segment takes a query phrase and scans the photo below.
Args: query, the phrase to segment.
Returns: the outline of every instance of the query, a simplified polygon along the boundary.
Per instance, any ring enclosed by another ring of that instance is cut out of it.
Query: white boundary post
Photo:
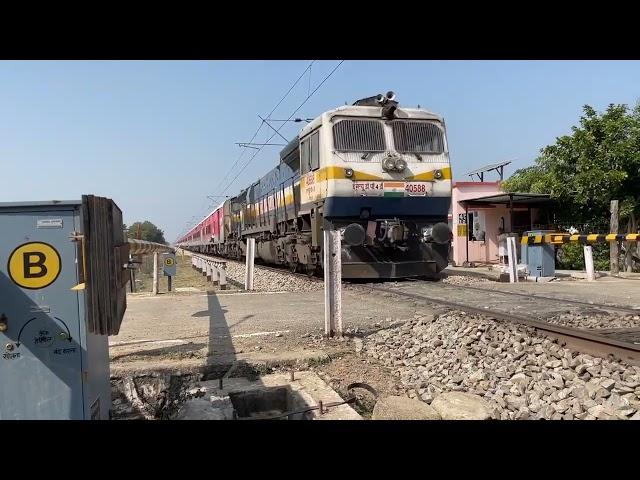
[[[508,264],[510,283],[514,283],[518,282],[517,267],[517,261],[516,246],[515,237],[507,237],[507,246]]]
[[[217,285],[219,280],[218,268],[214,261],[213,265],[212,263],[211,274],[211,280],[214,285]]]
[[[592,250],[592,246],[588,245],[584,245],[584,255],[586,271],[588,281],[595,281],[595,275],[593,259]]]
[[[324,282],[325,304],[325,335],[331,337],[335,335],[342,337],[341,284],[341,243],[340,232],[333,230],[324,230],[323,234],[324,246]]]
[[[226,276],[226,272],[225,268],[221,266],[222,267],[218,267],[219,285],[221,290],[226,290],[227,286]]]
[[[247,241],[246,262],[245,271],[245,290],[250,291],[254,290],[254,272],[255,250],[255,238],[248,238]]]
[[[155,295],[159,294],[158,293],[158,259],[159,255],[157,251],[153,255],[153,274],[152,293]]]
[[[210,281],[212,279],[212,275],[213,267],[211,263],[212,262],[207,261],[206,264],[206,275],[207,281]]]

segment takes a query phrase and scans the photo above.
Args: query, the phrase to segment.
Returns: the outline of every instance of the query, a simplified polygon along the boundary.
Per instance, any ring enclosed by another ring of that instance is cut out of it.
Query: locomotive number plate
[[[431,194],[432,184],[428,182],[405,182],[405,196],[427,196]]]
[[[383,196],[384,194],[383,182],[379,181],[354,181],[353,184],[353,190],[356,195],[369,196]]]

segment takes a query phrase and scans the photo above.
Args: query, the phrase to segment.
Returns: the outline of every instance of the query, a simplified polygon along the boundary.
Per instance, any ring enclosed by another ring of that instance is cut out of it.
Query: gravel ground
[[[478,277],[467,276],[457,275],[453,275],[442,278],[442,283],[446,284],[466,286],[467,285],[485,284],[490,283],[496,283],[491,280],[486,278]]]
[[[279,272],[264,268],[259,265],[255,265],[254,274],[254,290],[259,291],[278,291],[305,292],[321,290],[325,287],[323,283],[312,278],[309,279],[291,274],[285,271]],[[244,285],[245,273],[245,264],[240,262],[231,261],[227,260],[226,269],[228,279],[231,279]]]
[[[501,323],[479,316],[466,315],[460,311],[432,315],[421,315],[399,327],[379,331],[365,339],[364,352],[385,366],[391,367],[398,383],[409,397],[418,398],[430,404],[441,392],[460,391],[480,395],[491,404],[494,419],[640,419],[640,367],[573,352],[560,346],[552,340],[538,335],[533,329]]]
[[[578,313],[567,313],[558,315],[546,320],[550,323],[572,327],[590,329],[628,328],[636,328],[640,327],[640,315],[616,315],[603,312],[582,314]]]

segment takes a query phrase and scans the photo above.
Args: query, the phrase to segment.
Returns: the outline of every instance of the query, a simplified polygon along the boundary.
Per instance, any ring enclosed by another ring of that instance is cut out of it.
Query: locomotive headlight
[[[437,168],[434,172],[434,178],[439,180],[440,179],[443,177],[443,173],[442,170],[438,169]]]
[[[402,158],[400,157],[395,160],[395,169],[400,172],[404,171],[406,169],[407,165],[407,162]]]
[[[396,166],[396,163],[394,158],[390,156],[388,156],[384,158],[382,162],[382,166],[383,170],[387,171],[391,171],[395,170]]]
[[[353,169],[350,168],[346,168],[345,171],[345,176],[349,178],[353,177],[354,176],[354,172]]]

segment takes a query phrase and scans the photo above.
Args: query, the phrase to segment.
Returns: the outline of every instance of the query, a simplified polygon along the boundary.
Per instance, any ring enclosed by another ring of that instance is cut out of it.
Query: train
[[[323,269],[323,231],[330,229],[340,231],[341,243],[342,277],[346,279],[394,279],[412,277],[439,278],[439,274],[447,265],[453,235],[447,221],[451,203],[452,173],[444,118],[425,109],[401,107],[394,92],[390,91],[326,111],[307,123],[281,151],[278,165],[235,196],[228,198],[175,242],[175,246],[195,252],[241,260],[245,255],[248,238],[256,238],[255,256],[257,261],[315,275]]]

